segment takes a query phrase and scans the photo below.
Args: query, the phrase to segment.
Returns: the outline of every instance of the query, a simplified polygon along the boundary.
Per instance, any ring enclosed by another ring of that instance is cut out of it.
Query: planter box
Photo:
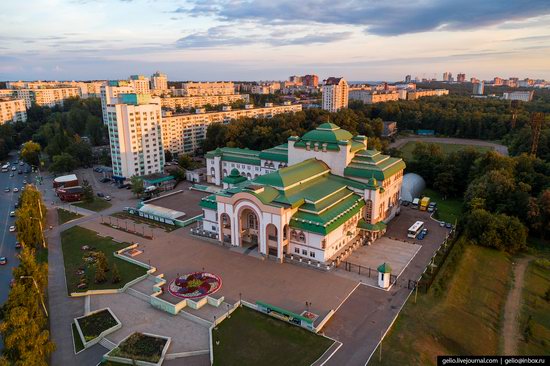
[[[112,311],[108,308],[104,308],[92,312],[84,316],[78,317],[79,318],[74,318],[74,322],[80,337],[85,349],[86,349],[98,343],[106,336],[116,331],[122,327],[122,323],[120,321]],[[83,319],[103,311],[107,311],[113,318],[117,324],[103,331],[96,337],[91,340],[86,341],[85,337],[79,323],[79,319]]]
[[[166,356],[167,351],[171,342],[171,337],[162,336],[148,333],[140,333],[143,335],[150,337],[158,338],[166,340],[165,344],[161,352],[161,355],[159,359],[156,363],[143,360],[133,360],[129,358],[121,357],[112,355],[113,352],[118,349],[120,345],[124,343],[129,337],[137,333],[132,333],[122,340],[117,347],[107,353],[103,357],[104,360],[121,363],[123,364],[143,366],[161,366]]]

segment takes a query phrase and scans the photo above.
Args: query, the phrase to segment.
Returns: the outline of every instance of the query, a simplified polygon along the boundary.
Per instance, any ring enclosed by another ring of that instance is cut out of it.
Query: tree
[[[53,157],[53,163],[49,167],[50,171],[56,174],[73,171],[78,165],[77,160],[71,155],[67,153],[62,153]]]
[[[83,181],[81,185],[83,193],[83,197],[84,201],[89,202],[93,202],[94,200],[94,195],[93,190],[91,186],[87,180],[83,180]]]
[[[166,150],[164,151],[165,157],[165,162],[171,162],[173,159],[173,155],[170,150]]]
[[[106,272],[109,270],[107,260],[105,254],[102,252],[96,252],[93,254],[95,261],[95,276],[94,281],[99,284],[107,281],[107,277]]]
[[[86,142],[82,141],[77,141],[67,148],[67,152],[78,160],[78,165],[82,166],[85,165],[91,165],[93,157],[92,156],[92,150],[90,144]]]
[[[187,155],[185,154],[183,154],[179,156],[178,160],[178,164],[181,168],[186,169],[190,169],[192,166],[193,162],[191,158]]]
[[[38,166],[39,166],[40,160],[39,162],[41,147],[39,144],[32,141],[27,141],[29,142],[24,143],[22,148],[21,151],[21,156],[24,161],[31,165]]]
[[[120,274],[117,267],[116,263],[113,263],[112,274],[111,273],[112,279],[112,283],[115,284],[119,283],[121,281]]]
[[[132,187],[132,191],[135,196],[139,197],[143,194],[145,187],[144,189],[144,184],[143,179],[138,176],[133,175],[130,180]]]

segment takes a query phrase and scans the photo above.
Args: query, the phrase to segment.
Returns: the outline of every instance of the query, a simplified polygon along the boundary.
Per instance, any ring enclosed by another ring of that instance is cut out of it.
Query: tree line
[[[0,310],[0,333],[3,337],[4,347],[0,361],[0,365],[4,366],[13,365],[48,365],[50,354],[55,350],[55,344],[51,341],[48,325],[46,302],[48,271],[47,263],[38,263],[36,256],[37,251],[45,244],[42,229],[45,223],[45,216],[46,210],[40,192],[33,186],[27,185],[20,196],[20,206],[16,212],[17,239],[22,243],[22,250],[19,256],[20,265],[13,270],[14,281],[6,302]]]

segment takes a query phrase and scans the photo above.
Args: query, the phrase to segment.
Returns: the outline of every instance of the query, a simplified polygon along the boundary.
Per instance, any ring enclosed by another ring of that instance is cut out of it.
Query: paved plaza
[[[199,204],[202,198],[211,194],[189,189],[189,185],[180,184],[178,187],[179,192],[170,192],[166,195],[144,202],[147,203],[166,208],[184,212],[185,214],[185,219],[191,218],[196,216],[202,214],[202,210]]]

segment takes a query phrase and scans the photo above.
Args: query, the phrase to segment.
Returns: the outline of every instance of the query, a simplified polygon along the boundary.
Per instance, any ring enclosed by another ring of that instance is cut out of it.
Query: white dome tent
[[[424,190],[426,186],[425,180],[419,175],[415,173],[408,173],[403,176],[401,191],[401,201],[412,201],[415,197],[419,197]]]

